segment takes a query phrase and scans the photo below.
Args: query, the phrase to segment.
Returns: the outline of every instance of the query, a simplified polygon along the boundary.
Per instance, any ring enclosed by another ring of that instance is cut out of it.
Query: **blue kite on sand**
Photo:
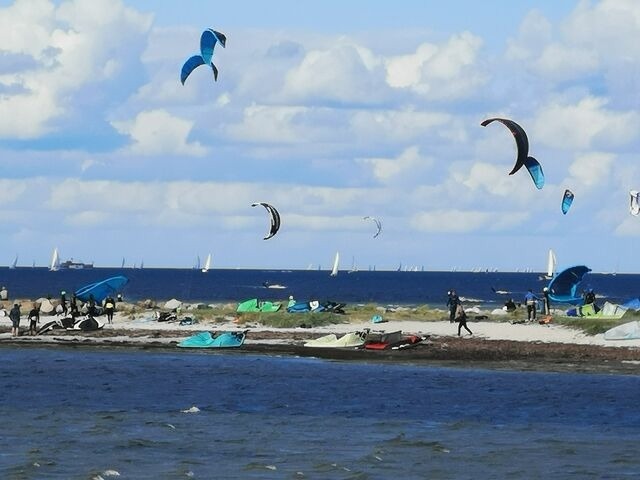
[[[218,73],[217,67],[213,64],[212,59],[215,45],[219,42],[224,48],[226,44],[226,35],[211,29],[207,29],[201,34],[200,45],[200,54],[190,57],[184,64],[181,71],[181,82],[183,85],[188,77],[194,69],[201,65],[210,65],[213,71],[214,77],[214,81],[217,81]]]

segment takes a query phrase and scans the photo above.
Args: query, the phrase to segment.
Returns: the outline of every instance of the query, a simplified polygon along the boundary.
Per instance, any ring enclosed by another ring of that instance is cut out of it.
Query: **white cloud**
[[[584,149],[624,145],[638,137],[638,127],[640,123],[640,116],[635,112],[619,112],[607,109],[607,100],[603,98],[588,96],[575,103],[553,101],[545,104],[538,111],[533,130],[535,134],[536,142],[542,142],[553,147],[563,149]]]
[[[578,183],[587,187],[591,187],[599,185],[606,184],[610,175],[612,166],[615,159],[615,155],[607,153],[594,152],[577,156],[571,164],[569,168],[569,173]]]
[[[151,24],[151,16],[140,14],[124,6],[121,1],[98,0],[78,0],[66,1],[57,7],[51,2],[40,0],[18,0],[11,6],[0,10],[0,31],[10,32],[0,44],[0,53],[16,53],[28,55],[35,61],[23,70],[0,76],[0,86],[12,86],[17,92],[13,94],[0,96],[0,137],[31,138],[37,137],[54,129],[53,120],[69,113],[75,106],[75,97],[83,86],[113,78],[118,75],[127,75],[126,65],[139,60],[134,56],[144,41],[144,37]]]
[[[511,212],[507,214],[502,213],[498,214],[484,211],[460,210],[455,209],[451,210],[439,210],[428,212],[421,212],[413,215],[411,219],[411,226],[420,231],[439,233],[468,233],[481,230],[498,231],[506,230],[513,227],[521,224],[527,220],[530,215],[526,212]]]
[[[194,122],[173,116],[165,110],[144,111],[139,113],[132,122],[112,122],[113,126],[122,134],[130,136],[133,142],[126,150],[131,153],[142,155],[179,155],[202,156],[208,151],[198,142],[187,142]]]
[[[430,99],[449,100],[465,97],[473,93],[475,89],[484,83],[488,79],[477,64],[477,58],[482,42],[480,38],[468,32],[453,36],[446,44],[440,46],[426,43],[419,46],[415,53],[393,57],[387,60],[387,81],[390,86],[396,88],[407,88]]]
[[[310,99],[314,101],[331,102],[340,102],[349,104],[360,103],[368,104],[375,103],[385,94],[381,91],[386,88],[383,78],[382,62],[367,49],[341,38],[327,50],[312,50],[307,53],[299,65],[291,70],[286,74],[283,92],[283,97],[301,100]]]
[[[433,160],[421,155],[418,147],[413,146],[407,148],[395,158],[366,158],[358,160],[358,162],[370,167],[375,178],[384,183],[398,180],[402,177],[415,178],[417,172],[430,168],[433,164]]]

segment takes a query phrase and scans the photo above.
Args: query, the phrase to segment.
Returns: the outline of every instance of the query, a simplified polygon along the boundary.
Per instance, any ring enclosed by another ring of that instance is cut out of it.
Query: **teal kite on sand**
[[[201,332],[196,334],[181,341],[177,346],[184,348],[236,348],[242,346],[246,337],[247,330],[240,332],[224,332],[213,335],[209,332]]]
[[[215,45],[219,42],[224,48],[226,45],[226,35],[208,28],[202,33],[200,43],[200,55],[195,55],[189,58],[184,64],[181,71],[181,82],[183,85],[188,77],[194,69],[201,65],[210,65],[213,71],[214,77],[214,81],[217,81],[218,74],[218,70],[212,61]]]

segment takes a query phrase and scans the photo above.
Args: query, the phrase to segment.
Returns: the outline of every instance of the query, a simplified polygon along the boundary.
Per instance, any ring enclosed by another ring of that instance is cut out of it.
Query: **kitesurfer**
[[[445,304],[449,307],[450,317],[450,323],[454,323],[456,316],[456,309],[460,302],[459,298],[455,290],[447,291],[448,297],[447,304]]]
[[[536,317],[537,303],[539,299],[532,291],[530,288],[525,296],[525,303],[527,310],[528,321],[535,321]]]
[[[37,305],[38,304],[33,304],[33,308],[31,310],[28,315],[28,318],[30,322],[29,330],[29,334],[34,337],[37,333],[36,327],[39,322],[39,309]]]
[[[471,336],[472,332],[468,327],[466,322],[467,316],[461,303],[458,301],[456,308],[455,315],[455,319],[458,323],[458,336],[462,335],[461,334],[461,329],[464,327]]]
[[[12,337],[19,337],[19,329],[21,312],[20,311],[20,305],[17,303],[15,303],[10,311],[9,316],[12,323]]]
[[[512,298],[505,302],[505,308],[507,312],[513,312],[515,311],[517,307],[513,299]]]

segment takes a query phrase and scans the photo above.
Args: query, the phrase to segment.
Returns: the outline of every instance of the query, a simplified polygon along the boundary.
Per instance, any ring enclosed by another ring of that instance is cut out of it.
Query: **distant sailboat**
[[[554,275],[556,270],[556,263],[557,263],[555,254],[553,250],[549,248],[548,257],[547,268],[546,277],[547,279],[551,279]]]
[[[206,274],[209,270],[211,265],[211,254],[209,253],[206,259],[205,264],[201,271]]]
[[[352,266],[348,273],[353,273],[358,271],[356,263],[355,257],[352,257]]]
[[[12,263],[9,267],[11,269],[15,269],[17,265],[18,257],[18,255],[16,255],[13,262]]]
[[[121,268],[124,268],[125,264],[125,258],[123,257],[122,259]]]
[[[60,264],[59,255],[57,247],[53,250],[52,258],[49,270],[52,271],[58,271],[60,268]]]
[[[338,272],[339,262],[339,252],[336,252],[336,253],[333,264],[332,270],[330,274],[330,276],[337,276]]]

